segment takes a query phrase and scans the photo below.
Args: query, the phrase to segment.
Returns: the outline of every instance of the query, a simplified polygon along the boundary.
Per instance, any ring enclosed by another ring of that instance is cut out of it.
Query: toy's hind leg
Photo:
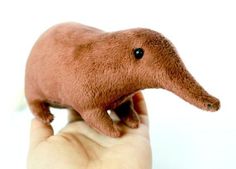
[[[139,124],[139,118],[136,111],[135,111],[133,107],[133,103],[131,99],[123,103],[118,107],[114,110],[122,122],[124,122],[128,127],[133,128],[137,128]]]
[[[42,101],[40,101],[36,100],[38,101],[33,101],[29,102],[29,105],[32,112],[35,116],[35,117],[39,119],[43,122],[45,123],[49,123],[53,121],[54,117],[50,112],[48,104]]]

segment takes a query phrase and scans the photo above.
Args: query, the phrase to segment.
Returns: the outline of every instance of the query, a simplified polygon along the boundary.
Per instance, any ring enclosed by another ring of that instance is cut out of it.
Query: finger
[[[49,138],[49,137],[53,135],[53,129],[51,125],[50,124],[46,124],[37,119],[33,119],[31,123],[30,138],[30,147],[32,148],[36,146],[40,143],[44,141]]]
[[[140,92],[142,91],[138,91],[137,94],[136,92],[132,98],[133,100],[134,108],[139,115],[147,115],[147,109],[143,94]]]
[[[79,121],[83,120],[79,113],[73,109],[69,109],[68,118],[68,123],[73,123],[71,122]]]
[[[139,91],[132,97],[133,101],[133,105],[135,110],[138,114],[140,118],[141,123],[145,124],[145,125],[149,126],[148,115],[148,113],[146,105],[143,94],[142,95],[141,91]]]

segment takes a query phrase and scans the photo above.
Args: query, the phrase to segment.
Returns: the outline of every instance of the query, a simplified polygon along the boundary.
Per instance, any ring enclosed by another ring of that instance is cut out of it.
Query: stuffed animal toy
[[[139,119],[134,109],[131,97],[137,91],[147,88],[162,88],[171,91],[186,101],[202,109],[210,111],[215,111],[219,109],[220,103],[218,99],[210,95],[200,86],[186,69],[176,50],[169,40],[159,33],[150,29],[138,28],[114,32],[107,32],[77,23],[64,23],[55,26],[46,31],[38,40],[35,44],[31,52],[26,66],[25,87],[25,92],[28,103],[31,110],[36,117],[46,123],[50,123],[53,119],[53,115],[50,113],[49,106],[55,107],[68,108],[80,114],[83,119],[86,123],[100,132],[108,136],[117,137],[121,136],[121,132],[108,114],[106,110],[113,110],[120,118],[123,123],[132,128],[137,128],[139,124]]]

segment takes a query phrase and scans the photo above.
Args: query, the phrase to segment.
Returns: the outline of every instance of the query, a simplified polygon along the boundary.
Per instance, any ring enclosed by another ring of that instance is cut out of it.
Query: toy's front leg
[[[106,135],[113,137],[120,137],[121,135],[121,133],[118,128],[117,124],[115,124],[106,111],[99,109],[92,109],[94,110],[84,111],[86,112],[81,112],[81,116],[87,124],[94,128],[100,132]]]
[[[135,110],[133,106],[133,101],[131,97],[130,99],[121,104],[121,105],[114,110],[122,122],[124,122],[128,127],[133,128],[137,128],[139,125],[139,118],[136,111]]]

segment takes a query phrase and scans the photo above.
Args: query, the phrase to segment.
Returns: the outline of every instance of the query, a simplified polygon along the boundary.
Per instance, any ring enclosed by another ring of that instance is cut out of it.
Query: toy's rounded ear
[[[144,55],[144,50],[141,48],[135,48],[133,51],[133,53],[136,59],[141,59]]]

